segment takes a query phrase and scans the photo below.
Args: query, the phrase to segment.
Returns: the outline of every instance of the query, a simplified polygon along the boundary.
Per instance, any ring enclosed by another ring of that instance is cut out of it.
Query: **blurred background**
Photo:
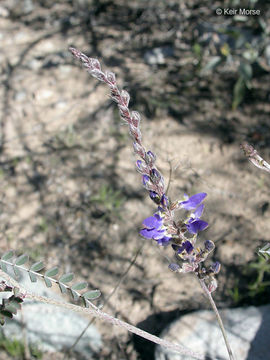
[[[200,239],[212,239],[217,244],[211,261],[221,261],[222,267],[218,278],[219,286],[214,296],[219,308],[266,304],[269,300],[270,265],[257,255],[256,250],[269,241],[270,225],[269,193],[270,177],[248,163],[238,146],[244,141],[249,141],[266,160],[270,160],[270,92],[270,14],[269,1],[137,0],[129,2],[122,0],[1,0],[0,7],[1,122],[0,127],[0,204],[1,254],[12,247],[19,254],[27,252],[33,262],[43,258],[48,267],[58,266],[65,272],[74,272],[79,280],[84,280],[102,292],[100,304],[113,289],[138,252],[137,259],[104,310],[156,335],[181,313],[209,307],[195,279],[187,275],[181,276],[168,271],[169,248],[165,255],[159,252],[155,244],[143,239],[138,235],[143,219],[153,213],[154,206],[141,186],[140,177],[135,169],[131,143],[126,126],[122,126],[117,109],[108,96],[108,88],[91,77],[69,53],[68,46],[74,46],[88,55],[99,59],[104,70],[108,69],[116,74],[119,86],[131,94],[130,108],[141,113],[144,146],[158,155],[157,165],[167,180],[171,177],[169,195],[173,199],[203,191],[208,193],[204,218],[210,225]],[[103,348],[93,356],[97,359],[154,359],[154,345],[97,321],[96,326],[102,335]],[[226,15],[223,10],[241,8],[256,10],[256,15]],[[3,336],[0,343],[2,358],[12,358]],[[81,359],[74,350],[68,358]],[[217,9],[222,9],[222,15],[217,15]]]

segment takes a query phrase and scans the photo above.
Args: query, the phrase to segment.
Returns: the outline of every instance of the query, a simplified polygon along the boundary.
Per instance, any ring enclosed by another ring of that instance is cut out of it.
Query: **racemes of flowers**
[[[71,53],[80,60],[89,73],[94,77],[107,84],[110,90],[110,97],[117,103],[121,118],[129,127],[129,133],[133,141],[133,148],[135,153],[139,158],[136,162],[137,171],[141,174],[142,182],[143,187],[147,190],[152,201],[156,204],[157,208],[153,215],[147,218],[143,222],[143,229],[139,232],[144,238],[156,241],[161,246],[167,247],[170,246],[175,256],[176,261],[170,264],[169,267],[172,271],[184,273],[192,272],[196,274],[201,281],[205,282],[210,293],[216,289],[217,285],[215,275],[220,271],[220,265],[217,261],[207,268],[204,263],[210,252],[212,252],[215,246],[211,240],[206,240],[201,248],[196,246],[199,231],[200,232],[207,228],[208,223],[201,219],[204,208],[203,201],[208,194],[202,192],[192,196],[184,195],[182,199],[175,201],[171,201],[165,191],[165,184],[163,176],[157,168],[156,163],[156,155],[150,150],[146,150],[142,143],[142,137],[140,129],[140,114],[135,111],[130,112],[129,107],[130,96],[126,90],[119,90],[114,73],[110,72],[103,72],[98,60],[87,56],[75,48],[70,48]],[[180,210],[185,210],[185,217],[180,221],[175,219],[175,213]]]

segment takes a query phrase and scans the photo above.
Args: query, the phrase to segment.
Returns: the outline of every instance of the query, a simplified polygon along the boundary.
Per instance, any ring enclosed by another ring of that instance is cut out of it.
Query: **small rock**
[[[173,56],[173,48],[169,46],[163,46],[165,47],[160,47],[149,50],[145,52],[144,57],[146,63],[150,65],[161,65],[165,64],[166,59],[164,58]]]
[[[220,311],[232,350],[236,359],[247,360],[264,360],[269,359],[269,344],[270,322],[270,305],[265,306],[230,309],[225,309]],[[203,310],[191,313],[184,316],[172,323],[163,333],[160,337],[169,341],[181,344],[188,348],[205,355],[206,358],[222,360],[228,359],[228,355],[222,335],[213,311]],[[188,360],[193,358],[182,356],[165,348],[158,346],[156,349],[155,360],[179,360],[183,359]]]
[[[23,335],[22,328],[23,321],[29,344],[36,344],[41,351],[53,352],[62,351],[72,345],[85,328],[89,322],[89,318],[83,317],[72,311],[56,306],[35,301],[25,300],[22,306],[23,311],[18,311],[18,314],[12,319],[7,319],[3,329],[5,336],[10,339],[14,338],[18,339],[22,339]],[[87,359],[91,359],[94,352],[99,352],[102,345],[101,336],[95,327],[92,324],[87,330],[76,346],[75,350]],[[46,297],[67,301],[66,297],[62,297],[45,286],[43,282],[39,281],[35,283],[31,283],[27,276],[24,273],[20,282],[27,290]]]
[[[0,17],[7,18],[9,15],[9,13],[8,8],[7,10],[4,6],[0,6]]]
[[[20,102],[22,102],[26,100],[27,94],[25,90],[21,90],[17,92],[16,92],[14,96],[14,100]]]
[[[44,88],[45,89],[41,89],[37,91],[36,95],[36,99],[39,101],[45,101],[53,96],[53,94],[54,94],[52,90]]]

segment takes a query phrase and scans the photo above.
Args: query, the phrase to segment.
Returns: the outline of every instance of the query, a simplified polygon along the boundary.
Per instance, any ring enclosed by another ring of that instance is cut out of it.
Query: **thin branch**
[[[102,304],[102,308],[104,308],[107,303],[108,303],[110,299],[114,294],[127,275],[130,270],[135,263],[137,258],[143,247],[145,243],[143,243],[138,250],[134,256],[128,267],[122,275],[116,284],[111,292],[105,299],[104,303]],[[66,350],[66,353],[70,352],[77,344],[83,336],[89,327],[95,322],[95,318],[94,318],[92,319],[91,319],[85,328],[78,337],[75,341],[70,347],[70,348]]]
[[[263,159],[251,145],[247,143],[244,143],[240,145],[244,153],[248,158],[249,161],[258,168],[262,170],[266,171],[270,173],[270,164]]]
[[[215,303],[212,297],[212,296],[204,282],[204,280],[200,279],[199,278],[199,282],[205,295],[206,295],[208,299],[215,314],[224,339],[227,350],[230,360],[235,360],[230,346],[229,343],[225,329],[221,318]]]
[[[25,289],[16,281],[0,269],[0,276],[12,285],[18,288],[23,293],[24,297],[30,299],[57,306],[80,313],[93,316],[110,323],[113,325],[119,326],[135,334],[148,340],[172,350],[186,356],[191,356],[196,359],[203,360],[204,356],[198,353],[188,349],[183,346],[179,344],[174,344],[165,340],[158,338],[158,337],[148,333],[145,331],[133,326],[102,311],[93,305],[93,308],[85,308],[80,306],[49,298],[32,293]]]

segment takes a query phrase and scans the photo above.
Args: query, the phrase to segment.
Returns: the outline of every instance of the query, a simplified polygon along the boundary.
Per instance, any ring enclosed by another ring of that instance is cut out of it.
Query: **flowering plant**
[[[152,201],[158,206],[154,214],[143,221],[143,228],[139,233],[146,239],[154,240],[161,246],[171,246],[177,263],[172,263],[168,266],[172,271],[184,273],[192,272],[198,276],[198,278],[206,282],[210,293],[214,291],[217,287],[217,282],[214,276],[220,271],[220,264],[217,262],[208,267],[204,266],[204,262],[215,246],[211,240],[206,240],[203,247],[196,247],[197,240],[199,232],[207,228],[208,223],[200,219],[204,209],[202,202],[208,194],[204,192],[189,196],[185,194],[182,199],[175,201],[171,201],[165,191],[165,183],[164,178],[156,166],[156,156],[150,149],[147,152],[142,142],[142,136],[140,128],[140,122],[141,118],[138,112],[129,110],[129,103],[130,97],[127,91],[124,90],[120,91],[117,85],[115,75],[111,72],[103,72],[97,59],[90,58],[75,48],[70,48],[71,53],[80,60],[90,74],[94,77],[108,85],[111,93],[110,96],[116,103],[120,112],[121,119],[129,126],[129,133],[133,141],[133,148],[135,153],[140,159],[136,161],[136,169],[141,175],[143,187],[147,190]],[[182,209],[187,211],[187,215],[182,221],[175,221],[175,212]]]
[[[100,81],[106,83],[110,90],[110,96],[116,103],[120,112],[120,116],[124,123],[128,125],[129,129],[129,134],[133,141],[133,148],[136,155],[140,158],[136,162],[137,171],[141,174],[142,182],[143,187],[147,190],[152,201],[158,206],[154,214],[143,221],[143,228],[140,232],[141,236],[147,239],[156,241],[161,246],[171,246],[176,259],[176,263],[170,263],[169,268],[173,271],[183,273],[193,272],[198,278],[200,284],[214,311],[221,329],[230,359],[234,358],[229,344],[227,338],[223,324],[211,294],[217,287],[217,282],[214,276],[220,271],[220,265],[217,261],[209,267],[204,266],[204,262],[215,246],[211,240],[205,241],[204,246],[195,248],[199,232],[204,230],[209,224],[201,219],[204,207],[203,201],[207,194],[203,192],[190,196],[184,195],[182,199],[175,201],[171,201],[165,191],[165,182],[163,176],[156,166],[156,155],[150,150],[146,150],[142,142],[142,136],[140,128],[140,122],[141,118],[139,113],[135,111],[130,112],[129,107],[129,103],[130,97],[127,91],[123,90],[120,91],[117,85],[115,74],[109,71],[103,72],[100,64],[98,60],[87,56],[80,51],[71,47],[70,50],[74,57],[80,60],[89,73]],[[175,212],[182,209],[187,210],[187,214],[182,221],[175,221]]]
[[[97,59],[90,58],[75,48],[70,48],[71,53],[80,60],[91,75],[108,85],[111,97],[117,104],[121,118],[129,128],[129,133],[133,141],[133,148],[135,153],[139,158],[136,162],[136,168],[141,177],[142,185],[147,191],[151,199],[155,204],[155,211],[152,215],[143,220],[140,235],[147,240],[153,240],[160,246],[171,249],[175,260],[169,264],[169,269],[177,273],[193,273],[198,279],[200,284],[214,311],[223,335],[230,359],[233,360],[233,355],[225,331],[223,324],[211,294],[217,287],[215,276],[220,271],[220,264],[216,262],[207,267],[204,263],[210,253],[214,250],[215,246],[211,240],[206,240],[202,246],[198,246],[198,234],[208,227],[208,223],[201,219],[204,208],[203,202],[207,194],[202,192],[189,196],[185,193],[181,199],[173,201],[169,198],[165,186],[165,181],[163,176],[156,166],[156,155],[150,150],[146,150],[142,142],[142,137],[140,127],[140,116],[138,112],[129,110],[129,93],[124,90],[120,91],[117,85],[115,75],[111,72],[103,72]],[[58,268],[48,269],[44,274],[40,273],[44,267],[41,261],[35,263],[28,269],[22,266],[28,262],[29,258],[26,253],[14,259],[14,251],[9,251],[0,257],[0,275],[7,281],[2,283],[0,291],[14,292],[5,302],[0,309],[0,323],[4,323],[4,316],[13,317],[26,298],[34,299],[84,313],[93,315],[111,323],[122,327],[149,340],[185,355],[203,360],[204,356],[179,344],[173,344],[148,333],[116,318],[102,311],[91,302],[100,295],[99,290],[83,291],[88,285],[84,283],[67,284],[73,281],[73,274],[69,273],[56,278]],[[22,271],[27,271],[31,281],[34,282],[39,278],[43,279],[47,287],[51,287],[52,283],[57,284],[63,293],[69,291],[75,300],[83,300],[86,307],[82,309],[76,305],[61,302],[31,293],[26,290],[15,280],[7,274],[7,266],[11,266],[16,276]],[[183,215],[180,221],[176,213],[182,210]]]

